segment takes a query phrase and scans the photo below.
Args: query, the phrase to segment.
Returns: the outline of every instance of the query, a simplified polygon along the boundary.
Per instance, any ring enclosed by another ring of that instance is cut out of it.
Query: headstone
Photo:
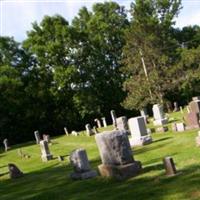
[[[190,111],[193,112],[198,113],[199,115],[200,111],[200,100],[194,100],[196,101],[191,101],[189,104]]]
[[[115,111],[116,110],[112,110],[110,111],[113,124],[113,125],[116,129],[117,126],[117,122],[116,119],[117,119]]]
[[[168,131],[168,127],[166,126],[162,126],[157,128],[156,127],[156,132],[161,132],[159,133],[167,132]]]
[[[166,157],[163,159],[163,163],[166,171],[166,175],[169,176],[173,176],[177,174],[176,168],[173,160],[171,157]]]
[[[59,162],[60,162],[64,161],[64,157],[63,156],[59,156],[57,157]]]
[[[51,143],[50,136],[51,135],[43,134],[43,140],[48,141],[46,142]]]
[[[135,161],[132,154],[133,154],[130,145],[126,131],[122,131],[116,130],[114,131],[107,131],[96,135],[95,137],[96,141],[99,151],[102,163],[102,164],[98,166],[99,171],[101,175],[101,176],[108,177],[113,177],[117,179],[122,179],[135,176],[140,172],[141,168],[141,164],[139,161]]]
[[[172,131],[176,132],[177,130],[177,128],[176,123],[172,123],[171,128],[172,126]]]
[[[68,129],[65,127],[64,126],[64,131],[67,136],[69,135]]]
[[[103,125],[104,127],[108,127],[107,126],[106,118],[104,117],[100,118],[102,119]]]
[[[185,124],[181,122],[180,123],[176,123],[176,127],[178,132],[182,132],[185,131]]]
[[[180,110],[182,114],[184,113],[183,110],[182,106],[180,106]]]
[[[165,116],[163,109],[163,106],[159,105],[160,104],[157,104],[153,105],[153,110],[154,124],[155,126],[167,124],[168,120]]]
[[[36,140],[36,144],[39,144],[41,139],[40,140],[40,135],[38,130],[34,132],[35,138]]]
[[[190,111],[190,107],[188,106],[185,108],[187,109],[187,113],[188,113],[192,112]]]
[[[140,110],[141,117],[142,116],[146,118],[148,117],[148,115],[147,108],[144,108]]]
[[[9,175],[11,179],[13,179],[18,178],[23,176],[23,172],[21,172],[17,166],[15,164],[9,163],[8,165]]]
[[[3,140],[4,148],[5,148],[5,152],[7,152],[10,148],[8,143],[8,139],[7,138]]]
[[[186,124],[188,127],[189,128],[199,128],[200,127],[199,120],[199,115],[198,114],[194,112],[189,112],[191,113],[187,113],[184,117],[184,121],[185,119]]]
[[[173,112],[178,112],[180,110],[178,106],[178,103],[176,102],[174,102],[174,108]]]
[[[192,97],[193,102],[194,101],[196,101],[200,100],[200,96],[195,96],[197,97]]]
[[[123,117],[120,117],[116,119],[117,129],[120,130],[128,130],[128,124],[126,116],[121,116]]]
[[[198,131],[198,134],[195,140],[196,140],[196,146],[199,147],[200,147],[200,131]]]
[[[149,135],[148,135],[145,122],[144,119],[145,118],[141,116],[139,117],[130,118],[128,121],[128,123],[131,134],[132,137],[129,139],[131,147],[132,146],[138,146],[148,144],[152,142],[152,137]]]
[[[70,155],[70,161],[74,169],[74,172],[70,174],[70,177],[73,179],[85,179],[92,178],[97,176],[97,172],[95,170],[91,170],[87,155],[85,150],[83,149],[75,149]]]
[[[95,134],[92,129],[90,125],[91,124],[87,124],[85,125],[87,136],[90,136]]]
[[[50,152],[47,141],[42,140],[41,142],[40,140],[40,146],[42,155],[41,156],[42,160],[45,162],[51,160],[52,160],[53,157]]]
[[[95,126],[93,126],[93,130],[95,134],[98,134],[99,133],[97,127]]]
[[[78,136],[80,134],[78,132],[74,131],[73,131],[70,133],[74,136]]]
[[[98,128],[99,128],[103,127],[101,125],[101,121],[98,119],[93,120],[96,122]]]

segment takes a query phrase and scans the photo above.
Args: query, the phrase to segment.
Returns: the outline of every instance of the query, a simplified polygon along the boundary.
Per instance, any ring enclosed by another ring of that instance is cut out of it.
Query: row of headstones
[[[141,162],[134,160],[133,152],[131,148],[127,134],[127,131],[113,130],[115,131],[111,131],[105,132],[95,135],[95,138],[98,148],[102,163],[98,167],[99,172],[101,176],[106,177],[113,177],[117,179],[123,179],[136,176],[137,174],[141,172],[142,166]],[[74,171],[69,175],[73,179],[86,179],[91,178],[97,176],[97,172],[91,169],[87,155],[86,151],[83,149],[75,149],[70,155],[70,162],[73,167]],[[53,157],[50,153],[47,141],[42,140],[44,141],[40,141],[40,144],[42,152],[42,160],[45,161],[51,160]],[[166,157],[164,160],[164,164],[166,171],[167,175],[176,175],[176,170],[172,158]]]
[[[101,176],[106,177],[113,177],[118,179],[122,179],[132,177],[137,175],[142,169],[142,165],[140,161],[135,161],[133,155],[130,144],[126,131],[113,130],[115,131],[110,131],[101,133],[95,136],[95,138],[101,158],[102,164],[97,167]],[[88,159],[86,151],[83,149],[75,149],[70,155],[70,162],[73,167],[74,171],[69,175],[73,179],[84,179],[91,178],[97,176],[97,172],[91,169]],[[167,175],[175,175],[176,171],[175,166],[171,158],[168,157],[164,159],[164,165],[166,169]],[[43,161],[46,161],[53,158],[49,151],[48,147],[48,143],[44,141],[40,143],[42,151],[42,157]],[[44,153],[46,155],[44,158]]]

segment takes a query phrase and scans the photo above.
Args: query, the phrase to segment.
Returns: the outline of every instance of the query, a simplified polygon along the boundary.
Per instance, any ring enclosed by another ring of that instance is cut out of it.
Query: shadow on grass
[[[57,163],[52,167],[47,167],[41,170],[26,174],[24,177],[14,180],[2,180],[0,190],[2,200],[45,200],[86,200],[91,199],[100,200],[104,199],[109,200],[119,200],[117,199],[136,200],[151,200],[176,199],[180,199],[177,195],[181,193],[183,198],[181,199],[198,199],[200,193],[195,193],[195,188],[200,188],[200,169],[198,165],[189,166],[184,169],[180,169],[183,173],[179,176],[168,178],[163,175],[163,165],[160,163],[144,167],[141,174],[134,178],[122,181],[119,181],[111,179],[106,179],[101,177],[97,177],[93,179],[74,181],[69,178],[69,174],[73,171],[72,167],[64,163],[62,165]],[[90,161],[93,169],[96,169],[98,164],[100,164],[100,159]],[[158,171],[155,176],[150,175],[152,171]]]
[[[174,137],[166,137],[164,138],[158,139],[153,141],[153,143],[159,142],[171,139]]]

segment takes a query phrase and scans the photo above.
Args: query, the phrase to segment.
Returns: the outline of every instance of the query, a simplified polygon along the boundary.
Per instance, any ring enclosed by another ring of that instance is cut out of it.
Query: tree
[[[77,80],[76,87],[79,92],[75,97],[75,103],[84,117],[90,114],[102,116],[104,114],[108,114],[111,108],[116,109],[120,112],[119,102],[124,98],[124,94],[121,89],[123,78],[122,74],[119,69],[121,68],[122,49],[125,43],[124,32],[129,25],[124,8],[113,2],[105,2],[104,4],[100,3],[94,4],[92,11],[90,12],[85,8],[81,9],[77,17],[73,20],[72,25],[77,31],[76,37],[74,43],[75,47],[74,56],[75,64],[79,72],[79,77]]]
[[[181,7],[181,0],[167,0],[163,1],[159,0],[136,0],[134,4],[132,4],[131,9],[132,20],[130,28],[126,33],[126,44],[124,48],[124,65],[123,69],[127,74],[128,78],[124,83],[124,90],[128,92],[127,97],[123,103],[124,107],[130,109],[141,109],[151,103],[163,103],[165,99],[165,96],[172,87],[173,77],[173,65],[176,61],[176,49],[170,47],[177,43],[176,40],[172,37],[171,30],[172,26],[174,23],[174,17],[178,14]]]

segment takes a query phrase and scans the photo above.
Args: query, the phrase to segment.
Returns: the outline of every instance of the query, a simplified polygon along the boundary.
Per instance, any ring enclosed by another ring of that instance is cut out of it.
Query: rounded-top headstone
[[[95,136],[96,142],[100,153],[101,159],[103,164],[108,165],[122,165],[126,164],[131,163],[134,161],[130,145],[127,134],[127,131],[122,131],[116,130],[114,131],[110,131],[104,132]]]

